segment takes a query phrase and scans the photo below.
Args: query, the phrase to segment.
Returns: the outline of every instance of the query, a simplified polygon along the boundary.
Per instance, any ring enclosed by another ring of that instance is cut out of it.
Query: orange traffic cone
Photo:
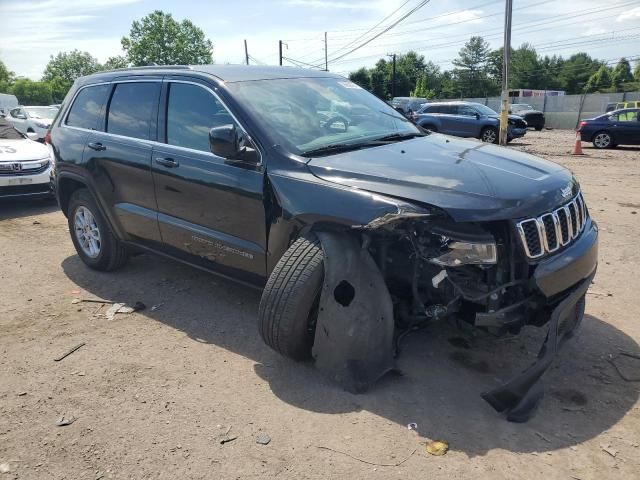
[[[580,132],[576,130],[576,135],[575,142],[571,155],[584,155],[581,145],[581,139]]]

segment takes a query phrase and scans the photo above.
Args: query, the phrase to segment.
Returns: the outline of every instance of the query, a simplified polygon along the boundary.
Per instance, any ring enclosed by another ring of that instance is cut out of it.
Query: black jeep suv
[[[345,78],[328,73],[291,68],[228,66],[133,67],[77,79],[49,133],[56,160],[57,196],[79,256],[91,268],[111,271],[123,265],[132,251],[155,252],[264,289],[258,313],[260,334],[269,346],[294,359],[313,357],[317,367],[350,391],[361,391],[394,366],[395,348],[404,331],[449,317],[495,334],[516,333],[526,324],[548,325],[549,331],[538,361],[514,379],[482,396],[511,420],[524,421],[541,396],[540,379],[564,339],[569,338],[584,316],[584,297],[597,265],[597,232],[575,178],[568,170],[536,157],[497,146],[426,132],[415,126],[394,109]]]

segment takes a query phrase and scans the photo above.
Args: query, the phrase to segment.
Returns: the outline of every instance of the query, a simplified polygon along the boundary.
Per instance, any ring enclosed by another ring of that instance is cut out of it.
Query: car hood
[[[27,139],[0,139],[0,162],[10,161],[8,162],[39,160],[51,157],[50,156],[50,152],[48,147],[43,144]]]
[[[526,153],[475,141],[465,140],[438,134],[431,135],[388,145],[310,159],[307,165],[314,175],[326,181],[423,204],[431,205],[444,209],[455,221],[488,221],[529,217],[545,212],[566,201],[579,190],[579,186],[570,171],[556,164]]]

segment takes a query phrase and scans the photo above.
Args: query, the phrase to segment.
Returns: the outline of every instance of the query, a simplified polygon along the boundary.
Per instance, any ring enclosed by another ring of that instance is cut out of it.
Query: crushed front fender
[[[393,349],[394,322],[392,301],[381,273],[367,250],[361,247],[355,237],[349,233],[317,232],[324,254],[324,280],[319,305],[314,344],[312,352],[317,368],[348,391],[354,393],[361,393],[382,376],[394,368]]]

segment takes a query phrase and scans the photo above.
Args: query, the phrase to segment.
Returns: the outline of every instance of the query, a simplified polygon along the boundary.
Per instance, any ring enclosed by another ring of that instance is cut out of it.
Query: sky
[[[451,62],[470,35],[482,35],[495,48],[501,46],[504,20],[504,0],[433,0],[378,38],[353,52],[349,52],[408,12],[420,0],[261,0],[61,0],[0,0],[0,59],[19,76],[39,79],[51,55],[76,49],[88,52],[102,62],[111,56],[123,54],[119,39],[128,34],[132,22],[157,9],[170,13],[178,20],[189,19],[202,29],[214,45],[214,62],[219,63],[244,63],[243,39],[247,40],[252,63],[278,64],[278,40],[284,40],[284,56],[305,64],[324,66],[324,32],[327,31],[329,70],[344,74],[364,66],[370,67],[387,54],[416,50],[444,70],[451,68]],[[516,47],[525,42],[532,44],[541,54],[569,56],[577,51],[585,51],[599,59],[614,62],[622,56],[640,58],[640,0],[613,0],[609,2],[598,0],[513,0],[512,46]]]

